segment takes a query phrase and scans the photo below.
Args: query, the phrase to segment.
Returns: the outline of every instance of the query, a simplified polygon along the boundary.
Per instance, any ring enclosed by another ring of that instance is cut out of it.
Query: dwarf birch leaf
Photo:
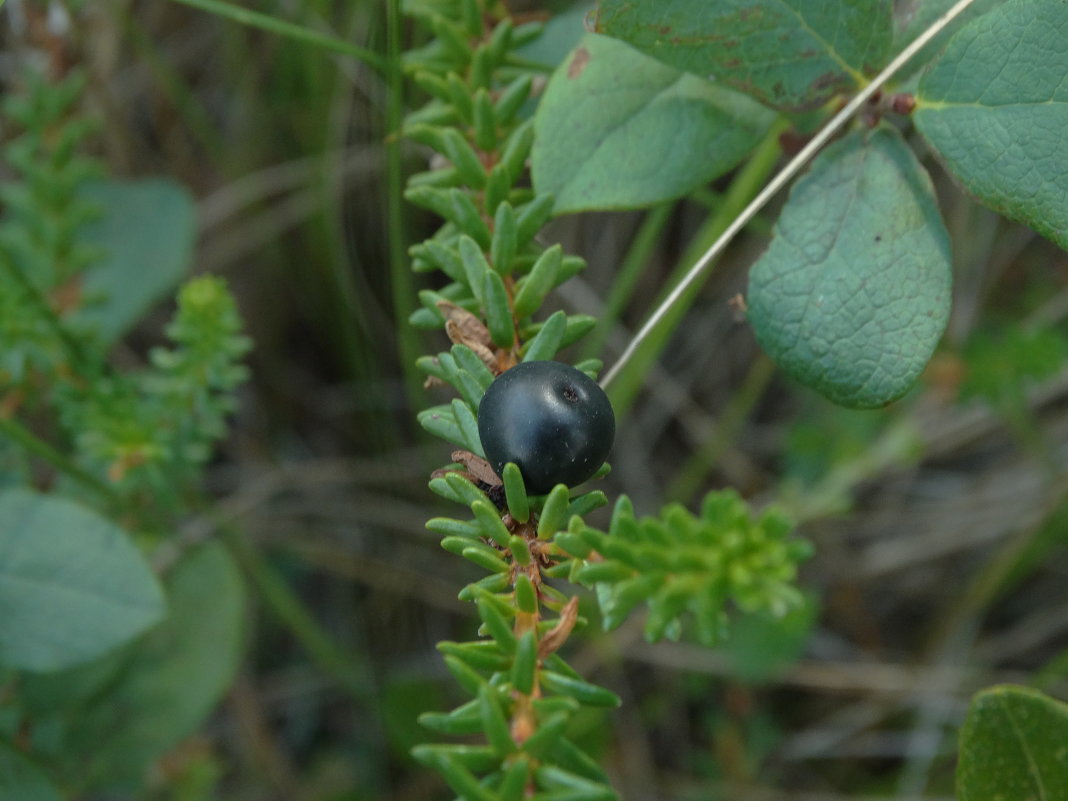
[[[921,80],[914,119],[919,130],[944,161],[946,166],[982,203],[1012,219],[1023,222],[1062,247],[1068,248],[1068,99],[1068,7],[1063,0],[1010,0],[965,27],[951,40],[942,56]]]
[[[0,491],[0,610],[0,664],[37,671],[54,671],[93,659],[137,636],[160,619],[165,609],[162,591],[150,568],[126,533],[108,520],[71,501],[18,488]]]
[[[771,246],[751,270],[748,301],[750,319],[759,343],[787,373],[841,405],[862,408],[883,406],[906,392],[923,370],[947,324],[950,300],[951,265],[948,235],[940,218],[929,178],[894,128],[884,127],[868,132],[857,132],[826,149],[796,185],[776,225]]]
[[[704,0],[600,0],[595,30],[627,41],[636,48],[676,68],[725,83],[779,109],[815,108],[838,93],[854,91],[887,62],[892,34],[891,0],[839,0],[833,3],[808,0],[723,0],[713,3]]]
[[[241,573],[224,545],[212,542],[187,552],[167,575],[166,586],[169,609],[168,617],[139,643],[112,691],[96,697],[69,723],[69,760],[65,767],[83,786],[101,789],[138,786],[150,762],[197,729],[231,683],[241,657],[245,614],[245,592]]]
[[[1032,799],[1036,801],[1053,801],[1064,798],[1068,784],[1068,706],[1029,688],[1008,685],[989,688],[974,697],[960,736],[960,756],[956,777],[958,798],[962,801],[997,801],[1001,799]]]
[[[730,170],[751,150],[774,120],[774,114],[745,96],[663,64],[618,41],[603,36],[587,35],[552,76],[537,112],[531,165],[536,191],[554,195],[557,214],[583,210],[637,208],[678,197]]]
[[[891,53],[900,53],[952,7],[957,0],[901,0],[894,5],[894,34]],[[955,33],[969,22],[1005,0],[976,0],[915,55],[895,72],[890,84],[898,90],[911,88],[913,91],[916,76],[946,44]]]

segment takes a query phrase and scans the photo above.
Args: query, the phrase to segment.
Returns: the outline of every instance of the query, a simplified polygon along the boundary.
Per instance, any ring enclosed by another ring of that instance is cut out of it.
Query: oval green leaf
[[[107,520],[70,501],[17,488],[0,491],[0,610],[0,664],[31,670],[52,671],[88,661],[135,637],[160,619],[164,610],[163,595],[154,575],[125,532]]]
[[[1004,0],[976,0],[915,55],[897,70],[889,84],[897,91],[914,91],[917,74],[943,49],[950,38],[962,27]],[[902,0],[894,4],[894,33],[891,53],[899,53],[949,10],[958,0]]]
[[[216,542],[189,551],[165,578],[169,612],[167,619],[133,649],[114,691],[95,698],[73,720],[65,746],[64,770],[86,787],[137,786],[150,762],[196,730],[232,682],[241,656],[245,615],[245,592],[241,574],[225,547]]]
[[[1002,799],[1048,801],[1065,798],[1068,786],[1068,706],[1029,688],[1004,685],[985,690],[974,697],[960,735],[959,758],[956,780],[958,801],[998,801]]]
[[[83,290],[88,302],[78,313],[78,320],[92,327],[105,344],[113,343],[138,321],[152,305],[164,299],[187,273],[191,265],[197,227],[195,205],[190,193],[181,185],[165,179],[147,179],[136,181],[97,181],[86,188],[86,197],[101,209],[103,215],[85,228],[86,243],[100,248],[103,257],[86,271]]]
[[[553,75],[537,111],[531,167],[536,191],[554,195],[556,214],[595,209],[627,209],[644,207],[683,195],[733,168],[750,151],[773,121],[774,114],[745,96],[660,63],[621,42],[603,36],[587,35]]]
[[[1068,46],[1068,6],[1061,0],[1010,0],[962,29],[950,42],[942,56],[921,80],[914,119],[919,130],[941,157],[948,169],[984,204],[1012,219],[1023,222],[1062,247],[1068,248],[1068,109]]]
[[[797,182],[775,227],[772,244],[751,270],[748,296],[749,316],[759,343],[785,372],[841,405],[859,408],[881,407],[905,393],[923,370],[946,326],[950,305],[951,263],[948,235],[940,218],[929,177],[894,128],[884,127],[872,131],[855,133],[827,148],[814,162],[809,173]]]
[[[676,68],[730,85],[776,108],[795,110],[817,107],[835,95],[855,90],[887,62],[892,34],[891,0],[839,0],[835,2],[814,2],[807,0],[678,0],[600,0],[595,30],[627,41],[636,48]]]

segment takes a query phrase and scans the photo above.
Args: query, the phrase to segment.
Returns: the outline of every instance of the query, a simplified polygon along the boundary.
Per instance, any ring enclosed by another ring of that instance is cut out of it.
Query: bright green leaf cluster
[[[85,198],[80,190],[100,173],[98,164],[80,154],[79,148],[91,127],[84,120],[72,116],[72,109],[85,86],[84,74],[73,72],[62,83],[50,84],[34,73],[28,73],[26,91],[7,96],[2,109],[5,118],[23,132],[4,147],[3,157],[17,177],[0,187],[5,216],[0,221],[0,384],[21,381],[32,371],[50,372],[71,360],[80,331],[65,332],[55,320],[65,318],[80,302],[75,277],[99,256],[98,250],[81,239],[86,227],[101,212],[97,205]]]
[[[544,251],[532,241],[535,233],[548,221],[553,201],[547,196],[532,197],[528,189],[511,191],[495,205],[487,192],[480,210],[468,194],[455,187],[448,189],[418,186],[419,175],[405,194],[409,201],[433,210],[450,222],[433,239],[412,247],[413,267],[417,272],[440,271],[453,280],[438,290],[423,290],[419,295],[423,308],[413,314],[411,323],[423,328],[441,328],[447,318],[441,303],[446,302],[484,315],[492,346],[506,349],[535,336],[542,327],[530,319],[550,291],[581,271],[586,263],[579,257],[565,256],[556,248]],[[587,316],[575,315],[566,319],[567,325],[555,344],[557,349],[570,345],[590,330],[593,322]],[[494,221],[492,234],[480,215],[491,216]],[[485,228],[485,237],[471,236],[473,219],[476,233]],[[524,160],[529,152],[529,141],[525,143],[522,156]]]
[[[251,341],[242,332],[242,324],[233,298],[222,279],[203,275],[182,286],[177,298],[177,313],[165,332],[174,344],[173,348],[157,348],[150,353],[153,369],[144,377],[143,386],[147,392],[160,398],[175,422],[176,436],[183,459],[200,464],[208,458],[210,445],[225,434],[225,418],[235,407],[233,391],[248,378],[248,370],[240,361],[251,348]]]
[[[406,200],[434,212],[447,222],[432,239],[411,248],[413,270],[422,273],[438,270],[451,280],[443,288],[419,292],[422,307],[413,314],[411,323],[423,328],[441,328],[448,317],[447,307],[453,305],[477,315],[486,328],[486,349],[535,348],[546,359],[590,331],[594,321],[580,314],[565,318],[563,328],[534,345],[544,325],[531,319],[550,291],[584,269],[584,259],[564,255],[558,248],[542,249],[533,239],[552,214],[553,198],[518,186],[533,144],[533,123],[522,116],[534,84],[534,75],[512,53],[539,33],[539,26],[515,27],[503,14],[488,33],[483,28],[483,11],[474,14],[466,7],[480,4],[467,1],[450,16],[440,3],[413,3],[411,9],[437,36],[427,47],[407,54],[406,66],[416,84],[432,98],[405,121],[404,135],[440,153],[446,163],[410,177]],[[468,44],[474,36],[482,39],[477,45]],[[430,364],[422,367],[433,375]]]
[[[666,506],[659,517],[637,518],[628,499],[618,500],[607,533],[575,521],[555,538],[557,545],[576,558],[567,566],[572,579],[597,589],[606,629],[617,628],[641,602],[650,608],[644,632],[649,640],[681,637],[684,613],[692,614],[694,632],[698,640],[711,646],[727,636],[730,604],[747,613],[760,612],[782,615],[803,603],[803,597],[794,584],[799,563],[811,554],[808,542],[788,537],[793,527],[790,521],[773,509],[754,517],[746,503],[733,490],[707,494],[698,517],[678,504]]]
[[[518,639],[511,635],[510,606],[483,590],[476,603],[484,628],[496,632],[500,638],[466,643],[442,642],[438,646],[453,677],[475,698],[446,713],[426,713],[419,718],[423,725],[446,736],[484,734],[486,745],[425,745],[414,749],[415,758],[439,771],[453,789],[463,798],[507,801],[530,797],[522,793],[533,784],[548,799],[555,790],[572,789],[578,801],[615,798],[602,769],[567,736],[569,722],[584,706],[617,707],[620,699],[608,690],[587,682],[556,654],[540,660],[533,631]]]
[[[212,445],[226,433],[225,420],[235,406],[234,390],[247,378],[247,369],[239,363],[251,345],[241,331],[241,323],[232,297],[221,279],[207,276],[192,280],[179,291],[177,314],[165,330],[175,346],[156,349],[151,352],[151,365],[140,372],[107,375],[88,387],[64,386],[61,395],[61,420],[73,436],[81,460],[96,470],[105,471],[114,483],[131,491],[141,488],[172,492],[196,474],[196,470],[209,458]]]
[[[451,518],[434,518],[427,522],[427,528],[443,535],[442,546],[446,549],[464,555],[463,549],[477,545],[482,539],[489,539],[504,549],[512,546],[511,533],[500,517],[501,494],[498,490],[492,499],[481,486],[458,472],[450,471],[431,480],[430,489],[447,500],[469,506],[476,520],[466,522]],[[572,496],[566,486],[558,485],[546,496],[528,496],[522,485],[522,478],[518,470],[505,469],[505,502],[514,521],[535,525],[537,540],[547,540],[570,519],[583,516],[607,504],[607,498],[601,490],[593,490]]]
[[[31,274],[36,287],[54,287],[73,277],[93,260],[97,254],[79,242],[80,229],[99,214],[99,209],[79,196],[78,189],[101,172],[97,163],[81,154],[79,148],[92,126],[86,119],[70,116],[73,106],[85,88],[85,75],[79,72],[73,72],[61,82],[49,85],[35,72],[26,76],[29,86],[25,92],[9,96],[2,107],[5,117],[23,130],[22,134],[7,144],[4,153],[5,160],[16,170],[21,180],[4,183],[2,193],[7,220],[15,224],[4,227],[3,243],[24,273]]]
[[[446,499],[469,505],[473,519],[433,518],[426,527],[442,535],[441,546],[486,570],[488,575],[461,590],[459,597],[475,603],[481,622],[479,641],[439,643],[451,675],[474,698],[446,713],[426,713],[419,719],[426,727],[446,736],[484,734],[486,745],[428,745],[415,748],[415,758],[439,771],[453,790],[463,798],[506,800],[525,798],[524,791],[533,785],[547,797],[564,788],[576,799],[615,799],[602,770],[566,736],[572,717],[584,707],[613,707],[619,700],[612,692],[584,680],[555,651],[554,637],[564,627],[582,623],[569,608],[567,596],[539,579],[532,549],[541,548],[542,559],[552,558],[541,527],[564,521],[569,513],[579,516],[607,502],[602,492],[594,491],[571,498],[563,484],[544,497],[528,497],[516,466],[505,470],[505,490],[512,515],[523,527],[511,529],[502,519],[498,505],[481,489],[454,471],[431,481],[431,488]],[[540,618],[542,607],[558,614],[553,619]],[[534,623],[518,634],[521,618]]]
[[[162,181],[129,184],[97,180],[99,165],[79,154],[89,128],[75,113],[85,80],[74,73],[56,85],[31,76],[25,92],[8,98],[3,109],[8,118],[25,131],[3,152],[18,178],[3,187],[4,215],[0,223],[0,391],[11,415],[31,406],[51,413],[36,415],[35,424],[49,443],[56,443],[56,453],[71,452],[71,463],[100,488],[115,490],[111,499],[142,497],[153,520],[185,491],[225,430],[225,418],[233,410],[235,390],[248,374],[239,362],[249,348],[232,298],[222,281],[207,276],[193,280],[179,292],[177,313],[166,332],[174,347],[152,351],[148,368],[122,373],[107,365],[109,345],[188,270],[195,233],[192,201],[184,190]],[[16,475],[27,454],[7,445],[2,456]]]

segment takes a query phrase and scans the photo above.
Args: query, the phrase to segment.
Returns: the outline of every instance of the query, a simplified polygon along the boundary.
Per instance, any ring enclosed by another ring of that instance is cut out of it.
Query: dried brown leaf
[[[471,347],[472,343],[488,348],[492,345],[492,340],[486,325],[473,313],[447,300],[439,300],[436,305],[446,320],[445,329],[451,340],[456,344],[463,344]]]
[[[502,482],[488,461],[472,452],[464,450],[457,450],[452,453],[450,459],[465,466],[470,474],[482,483],[492,486],[501,486]]]
[[[561,610],[559,619],[555,626],[543,636],[538,645],[538,659],[543,659],[558,650],[567,640],[577,621],[579,601],[578,597],[574,595]]]

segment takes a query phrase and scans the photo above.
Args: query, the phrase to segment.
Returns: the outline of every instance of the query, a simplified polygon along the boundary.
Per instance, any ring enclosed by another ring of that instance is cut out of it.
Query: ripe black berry
[[[533,361],[519,364],[504,372],[490,385],[479,406],[478,417],[479,434],[487,459],[499,475],[508,462],[515,462],[522,473],[527,492],[543,495],[559,482],[573,487],[591,477],[601,465],[611,449],[615,431],[614,415],[608,398],[595,381],[574,367],[554,361]]]

